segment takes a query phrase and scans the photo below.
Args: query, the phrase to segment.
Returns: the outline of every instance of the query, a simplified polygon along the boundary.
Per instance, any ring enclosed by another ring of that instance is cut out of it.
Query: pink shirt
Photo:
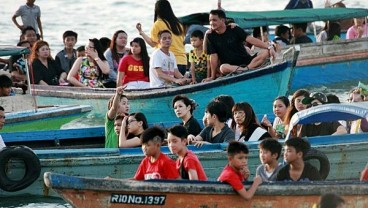
[[[359,38],[358,36],[358,32],[356,26],[353,26],[349,28],[346,35],[346,39],[354,39]],[[368,37],[368,25],[366,24],[362,26],[364,31],[362,35],[362,37]]]

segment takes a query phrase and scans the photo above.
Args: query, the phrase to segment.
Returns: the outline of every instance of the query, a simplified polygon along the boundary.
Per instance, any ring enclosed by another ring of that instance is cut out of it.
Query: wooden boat
[[[365,69],[368,64],[368,38],[360,38],[362,39],[346,40],[342,39],[337,41],[325,41],[320,43],[302,44],[300,54],[297,62],[297,66],[292,78],[291,90],[294,91],[301,88],[321,86],[334,84],[342,82],[351,81],[355,82],[368,80],[368,71]],[[234,20],[241,28],[250,28],[263,26],[298,23],[303,22],[328,21],[335,21],[343,19],[350,19],[356,17],[364,17],[368,16],[368,9],[358,8],[316,8],[312,9],[286,10],[275,11],[241,12],[226,11],[227,17]],[[208,13],[197,13],[180,18],[184,24],[199,24],[208,23]]]
[[[132,178],[140,162],[144,157],[140,148],[109,149],[99,148],[91,148],[87,149],[56,149],[34,150],[40,161],[41,173],[50,171],[70,175],[89,177],[104,177],[109,176],[113,178]],[[327,180],[358,180],[360,175],[360,171],[364,168],[367,162],[365,157],[360,156],[365,154],[368,147],[367,133],[361,134],[327,136],[313,137],[308,139],[312,147],[325,154],[329,161],[330,167]],[[368,108],[366,103],[356,104],[341,104],[341,109],[337,110],[333,110],[337,104],[331,104],[323,106],[319,106],[297,113],[293,122],[298,123],[302,123],[306,120],[313,122],[324,121],[326,117],[330,119],[355,119],[368,116]],[[190,145],[188,146],[199,158],[209,179],[216,180],[223,168],[227,163],[227,158],[226,151],[227,143],[205,145],[200,148]],[[28,187],[22,190],[14,192],[7,192],[0,189],[0,197],[12,196],[23,194],[29,194],[49,196],[54,196],[57,194],[44,185],[42,175],[35,182]],[[249,158],[248,163],[252,176],[260,163],[259,156],[258,142],[247,142],[249,150]],[[24,165],[14,162],[7,168],[10,173],[24,172]],[[312,157],[308,160],[321,170],[320,163],[321,160],[317,161]],[[169,148],[164,145],[161,149],[164,153],[169,154]],[[332,116],[328,117],[328,111]]]
[[[266,183],[259,186],[254,196],[251,200],[247,201],[243,199],[232,189],[230,185],[218,182],[183,181],[165,180],[143,181],[138,181],[123,179],[109,179],[78,177],[47,172],[44,176],[45,185],[57,191],[62,198],[74,207],[112,207],[140,207],[144,206],[161,207],[209,207],[213,208],[220,207],[230,207],[234,208],[241,207],[293,207],[298,208],[307,207],[311,207],[318,202],[321,194],[333,192],[340,195],[346,202],[346,207],[362,208],[368,206],[368,183],[360,183],[357,181],[350,181],[338,182],[334,181],[324,182]],[[245,187],[249,189],[249,182]]]
[[[210,82],[184,86],[141,90],[126,91],[125,93],[129,99],[131,112],[143,112],[150,123],[156,123],[164,121],[172,121],[177,119],[173,110],[171,102],[174,96],[180,94],[185,94],[192,99],[194,99],[199,106],[194,115],[197,118],[202,118],[205,107],[210,100],[221,94],[227,94],[232,96],[237,101],[244,100],[245,97],[249,103],[252,103],[256,111],[261,114],[268,113],[264,110],[269,108],[269,103],[272,103],[273,98],[282,95],[288,94],[290,84],[289,82],[293,72],[293,66],[295,65],[298,55],[298,49],[295,47],[284,53],[284,61],[280,60],[277,64],[267,66],[267,67],[231,76],[227,76]],[[38,86],[34,86],[33,91],[37,98],[37,102],[43,105],[48,105],[56,103],[65,104],[92,104],[94,109],[92,113],[95,117],[104,118],[106,113],[108,100],[114,95],[116,89],[90,89],[74,87]]]
[[[6,124],[2,130],[2,132],[16,132],[38,130],[43,130],[60,129],[63,125],[84,115],[92,110],[91,106],[87,104],[83,105],[78,105],[74,104],[70,105],[63,105],[56,103],[49,105],[41,105],[36,101],[35,97],[30,94],[17,94],[14,96],[0,97],[0,104],[5,110]],[[8,46],[0,46],[0,56],[21,55],[29,53],[28,48]],[[27,86],[30,86],[29,82]]]

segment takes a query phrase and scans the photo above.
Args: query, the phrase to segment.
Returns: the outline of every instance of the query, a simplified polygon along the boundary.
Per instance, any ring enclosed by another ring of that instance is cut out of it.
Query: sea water
[[[78,32],[78,41],[76,46],[85,45],[90,38],[112,37],[114,32],[121,29],[128,33],[128,42],[139,35],[135,27],[138,22],[142,23],[143,30],[148,34],[153,23],[154,5],[155,0],[109,0],[105,1],[97,0],[38,0],[34,3],[41,7],[41,18],[44,35],[44,40],[49,43],[53,56],[63,48],[62,35],[65,30],[72,30]],[[26,0],[1,0],[0,15],[0,45],[16,45],[19,39],[20,31],[16,27],[11,20],[12,16],[19,6],[25,4]],[[238,11],[282,10],[289,0],[222,0],[222,6],[225,10]],[[0,198],[0,207],[25,207],[29,208],[38,207],[72,207],[59,198],[17,197],[15,198]],[[186,1],[178,0],[170,0],[171,4],[175,13],[178,17],[198,12],[207,12],[217,7],[217,0],[207,0],[203,1],[193,0]],[[334,93],[338,95],[343,102],[347,99],[347,91],[358,83],[340,83],[342,84],[331,86],[324,86],[317,88],[310,88],[310,90],[322,91],[326,93]],[[368,1],[364,0],[345,0],[346,7],[363,8],[368,8]],[[314,7],[319,8],[324,7],[324,0],[313,0]],[[21,23],[20,17],[17,22]],[[330,0],[333,3],[337,1]]]

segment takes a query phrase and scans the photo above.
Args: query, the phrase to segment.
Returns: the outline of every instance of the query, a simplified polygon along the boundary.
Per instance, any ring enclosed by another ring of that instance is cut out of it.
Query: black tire
[[[27,187],[33,183],[40,175],[41,171],[41,167],[40,162],[36,154],[29,148],[25,146],[12,146],[3,148],[0,152],[0,188],[5,191],[12,192],[18,191],[23,189]],[[11,158],[15,158],[23,161],[25,165],[25,174],[23,178],[19,180],[13,180],[8,177],[6,173],[6,167],[8,162]]]
[[[304,161],[314,160],[318,160],[320,165],[320,167],[316,167],[319,171],[321,177],[324,181],[328,176],[330,171],[330,163],[328,157],[322,152],[316,149],[312,148],[307,152],[307,153],[304,158]]]

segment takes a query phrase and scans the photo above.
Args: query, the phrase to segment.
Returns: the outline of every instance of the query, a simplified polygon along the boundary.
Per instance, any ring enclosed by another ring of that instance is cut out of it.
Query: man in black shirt
[[[293,37],[291,41],[291,44],[297,44],[312,43],[313,41],[306,35],[307,23],[299,23],[297,24],[293,24],[292,27],[292,31]]]
[[[225,25],[226,16],[223,10],[212,10],[209,16],[209,20],[211,28],[211,32],[206,34],[207,52],[210,56],[211,76],[205,80],[214,80],[216,76],[216,72],[221,62],[220,70],[222,74],[226,74],[238,71],[243,71],[255,68],[261,66],[268,57],[271,56],[275,59],[275,52],[273,46],[263,42],[260,40],[253,37],[237,26],[233,28]],[[254,56],[250,56],[245,47],[244,42],[247,42],[260,48],[267,49],[260,52]]]

